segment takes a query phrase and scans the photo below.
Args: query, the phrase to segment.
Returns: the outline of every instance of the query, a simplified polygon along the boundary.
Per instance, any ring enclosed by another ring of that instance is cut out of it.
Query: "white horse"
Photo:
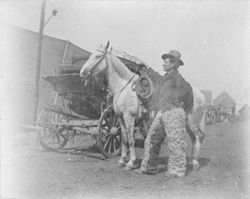
[[[112,50],[108,51],[109,41],[104,47],[102,46],[91,55],[80,71],[80,76],[84,79],[90,75],[96,75],[102,72],[106,77],[108,84],[113,96],[113,104],[115,112],[119,117],[121,121],[122,139],[122,146],[121,156],[118,162],[118,166],[125,167],[126,170],[131,170],[139,167],[135,152],[135,139],[134,128],[136,120],[141,118],[141,105],[136,93],[132,87],[140,76],[131,72],[116,56],[112,54]],[[192,163],[194,168],[198,168],[199,166],[198,158],[200,150],[201,143],[204,137],[204,129],[205,115],[204,102],[205,100],[203,95],[198,89],[193,89],[194,97],[194,105],[192,114],[187,115],[187,129],[192,141]],[[127,144],[129,144],[130,154],[130,159],[126,164],[127,152]]]

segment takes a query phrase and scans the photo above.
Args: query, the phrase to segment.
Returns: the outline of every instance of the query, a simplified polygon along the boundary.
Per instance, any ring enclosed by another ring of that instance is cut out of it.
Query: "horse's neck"
[[[132,77],[133,79],[134,74],[122,63],[121,62],[118,58],[114,57],[114,55],[109,55],[108,60],[107,58],[108,66],[109,66],[107,72],[109,87],[111,90],[113,94],[115,94],[121,90],[128,82]]]

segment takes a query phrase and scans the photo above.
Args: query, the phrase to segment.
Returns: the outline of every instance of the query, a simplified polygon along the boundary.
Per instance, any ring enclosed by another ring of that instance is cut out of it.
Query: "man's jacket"
[[[179,70],[175,70],[170,73],[165,75],[164,75],[161,81],[155,98],[156,102],[155,103],[157,110],[167,111],[177,107],[183,107],[185,111],[187,113],[191,111],[193,106],[193,92],[191,87],[189,83],[185,81],[185,80],[178,71]]]

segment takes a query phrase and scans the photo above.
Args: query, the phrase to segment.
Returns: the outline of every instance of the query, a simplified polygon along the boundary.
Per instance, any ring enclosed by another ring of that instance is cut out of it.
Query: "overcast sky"
[[[46,20],[54,8],[58,11],[57,16],[52,18],[44,29],[44,34],[70,41],[82,48],[90,51],[90,52],[98,48],[100,44],[110,40],[114,49],[121,51],[125,51],[132,55],[134,55],[162,74],[162,64],[161,55],[168,52],[173,49],[181,51],[183,63],[185,64],[179,69],[185,79],[189,81],[194,87],[211,90],[214,98],[225,89],[237,102],[240,102],[246,90],[250,88],[250,2],[238,1],[147,1],[107,1],[103,2],[99,1],[84,1],[74,0],[68,1],[64,0],[47,0],[46,9]],[[38,32],[40,19],[41,1],[0,1],[1,20],[3,21]]]

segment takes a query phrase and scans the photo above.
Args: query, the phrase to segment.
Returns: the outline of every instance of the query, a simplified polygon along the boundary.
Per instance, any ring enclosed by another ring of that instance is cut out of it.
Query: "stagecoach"
[[[94,77],[87,83],[82,81],[79,75],[80,67],[77,66],[77,61],[82,61],[80,56],[72,60],[72,65],[67,65],[61,66],[56,70],[56,74],[43,77],[43,79],[51,84],[56,92],[54,103],[45,105],[39,115],[37,121],[37,129],[38,139],[42,147],[46,149],[55,151],[62,148],[77,135],[90,135],[96,140],[99,150],[104,156],[109,158],[119,155],[121,148],[121,133],[120,122],[113,109],[112,102],[112,96],[107,86],[99,83],[101,76]],[[132,72],[137,73],[145,68],[145,64],[139,63],[127,56],[125,58],[121,56],[119,58]],[[139,121],[135,130],[142,132],[145,138],[148,125]]]

